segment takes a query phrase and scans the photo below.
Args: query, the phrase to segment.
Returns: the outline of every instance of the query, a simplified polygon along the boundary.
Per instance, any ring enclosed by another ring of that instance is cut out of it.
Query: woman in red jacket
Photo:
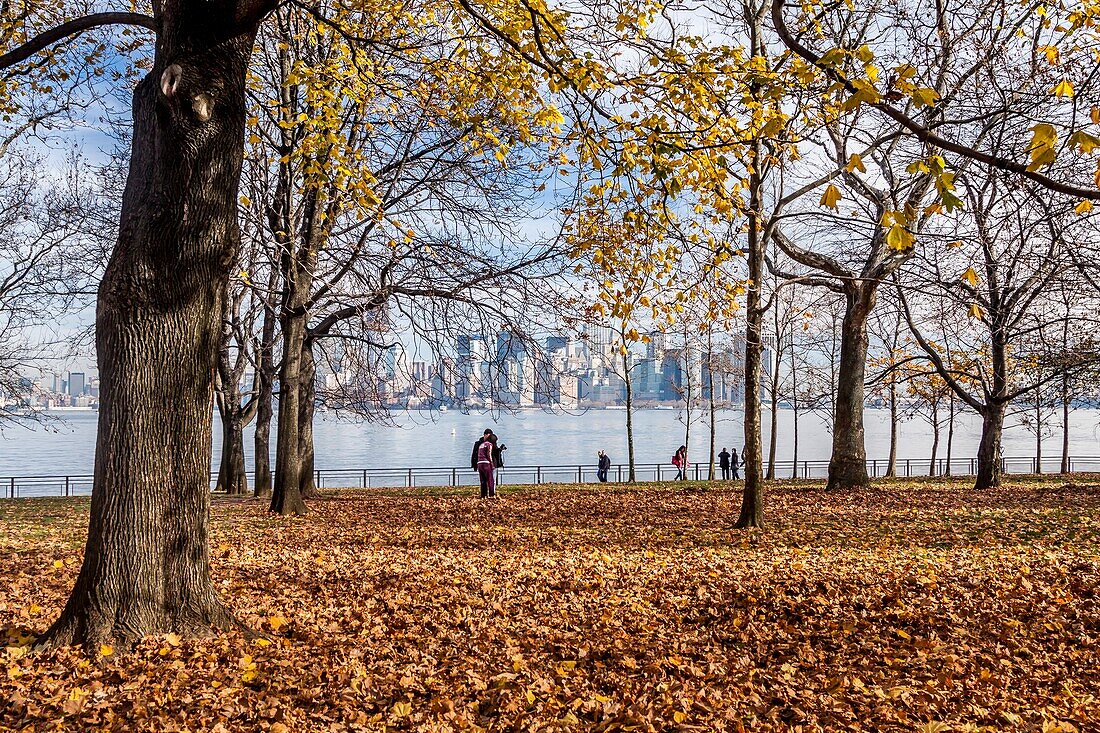
[[[676,452],[673,457],[672,462],[677,469],[678,473],[675,480],[686,480],[688,465],[687,449],[686,445],[682,445]]]

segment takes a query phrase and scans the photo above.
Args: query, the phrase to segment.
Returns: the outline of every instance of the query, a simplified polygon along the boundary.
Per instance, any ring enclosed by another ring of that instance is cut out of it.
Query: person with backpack
[[[676,467],[678,472],[675,480],[686,480],[687,470],[688,466],[687,451],[686,445],[682,445],[675,453],[672,459],[672,463]]]
[[[600,450],[598,453],[598,468],[597,477],[600,482],[608,482],[608,474],[611,464],[611,459],[604,451]]]
[[[718,454],[720,467],[722,475],[722,480],[730,481],[731,467],[731,455],[727,448],[723,447],[722,451]]]

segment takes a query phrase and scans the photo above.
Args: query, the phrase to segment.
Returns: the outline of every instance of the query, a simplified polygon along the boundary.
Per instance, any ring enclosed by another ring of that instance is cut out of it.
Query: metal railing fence
[[[352,488],[356,487],[397,488],[478,486],[477,473],[468,467],[406,467],[402,468],[351,468],[319,469],[313,472],[318,488]],[[57,496],[61,497],[90,495],[93,481],[92,475],[0,476],[0,498],[40,497]],[[593,465],[551,465],[547,466],[510,466],[498,469],[498,485],[566,483],[596,483],[598,469]],[[918,459],[897,459],[896,477],[972,475],[978,470],[976,458],[939,459],[933,464],[928,458]],[[776,461],[776,478],[822,479],[827,476],[829,460]],[[675,479],[678,470],[670,464],[635,463],[636,481],[658,481]],[[1034,457],[1006,457],[1001,460],[1005,474],[1040,474]],[[1069,470],[1073,473],[1100,472],[1100,457],[1074,456],[1069,459]],[[688,467],[687,479],[699,481],[708,479],[709,463],[695,463]],[[609,482],[623,483],[630,478],[627,464],[613,464],[608,475]],[[883,477],[887,473],[888,461],[884,459],[867,460],[868,473],[873,477]],[[1042,460],[1041,473],[1059,473],[1061,466],[1061,457]],[[211,491],[216,487],[217,473],[210,473]],[[254,481],[254,473],[248,472],[249,485]],[[721,471],[716,467],[715,474],[720,477]]]

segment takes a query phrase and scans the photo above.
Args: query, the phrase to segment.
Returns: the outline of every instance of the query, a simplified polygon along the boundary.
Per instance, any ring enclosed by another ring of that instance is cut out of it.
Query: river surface
[[[592,465],[597,449],[607,450],[615,463],[626,462],[625,411],[600,409],[574,413],[525,411],[514,414],[464,414],[460,412],[393,414],[391,425],[359,422],[321,412],[315,428],[317,469],[358,468],[468,466],[471,444],[485,427],[491,427],[509,448],[505,456],[507,465]],[[54,412],[46,423],[24,427],[6,424],[0,434],[0,476],[22,476],[90,474],[93,466],[97,412]],[[677,410],[638,410],[633,418],[638,463],[667,463],[684,438],[685,427]],[[1100,457],[1100,410],[1079,410],[1071,414],[1071,455]],[[799,460],[823,460],[829,458],[831,435],[818,417],[803,413],[799,420]],[[900,424],[899,458],[927,462],[933,438],[928,423],[918,418]],[[866,417],[868,459],[886,459],[889,443],[888,412],[869,408]],[[955,458],[969,458],[975,454],[981,423],[973,414],[957,417],[953,454]],[[1004,455],[1011,457],[1029,457],[1035,454],[1035,435],[1012,420],[1004,436]],[[741,413],[722,410],[717,421],[717,447],[742,448]],[[779,411],[778,459],[789,461],[793,450],[793,412]],[[709,427],[701,421],[691,425],[689,455],[693,462],[707,460]],[[1060,422],[1054,420],[1044,441],[1044,457],[1055,461],[1061,452]],[[214,418],[214,466],[220,455],[220,426]],[[245,447],[250,471],[253,459],[253,436],[248,429]],[[944,456],[946,437],[945,430],[939,453]],[[771,422],[764,412],[765,429]]]

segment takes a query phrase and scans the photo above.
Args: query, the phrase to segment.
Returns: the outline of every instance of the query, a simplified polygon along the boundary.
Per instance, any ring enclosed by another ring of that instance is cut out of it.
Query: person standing
[[[471,458],[471,468],[477,471],[478,459],[478,451],[483,442],[488,439],[489,436],[493,434],[491,429],[486,428],[483,432],[482,436],[477,439],[473,445],[473,448]]]
[[[476,459],[476,466],[480,481],[480,495],[481,499],[496,498],[495,485],[495,475],[494,455],[496,447],[496,436],[491,433],[482,439],[477,449]]]
[[[686,445],[682,445],[676,452],[673,457],[672,461],[678,472],[675,480],[686,480],[687,470],[688,466],[687,449]]]
[[[495,433],[490,433],[488,437],[491,441],[493,445],[493,464],[495,468],[504,468],[503,456],[503,452],[507,450],[507,446],[502,443],[498,443],[499,439]]]
[[[732,453],[731,461],[733,477],[734,480],[740,480],[739,471],[739,466],[744,465],[744,461],[739,462],[738,454],[735,448]]]
[[[600,482],[608,482],[608,473],[611,464],[611,460],[607,454],[601,450],[598,453],[598,468],[597,477]]]
[[[727,448],[723,447],[722,451],[719,454],[719,460],[722,476],[722,480],[730,481],[731,469],[731,455]]]

